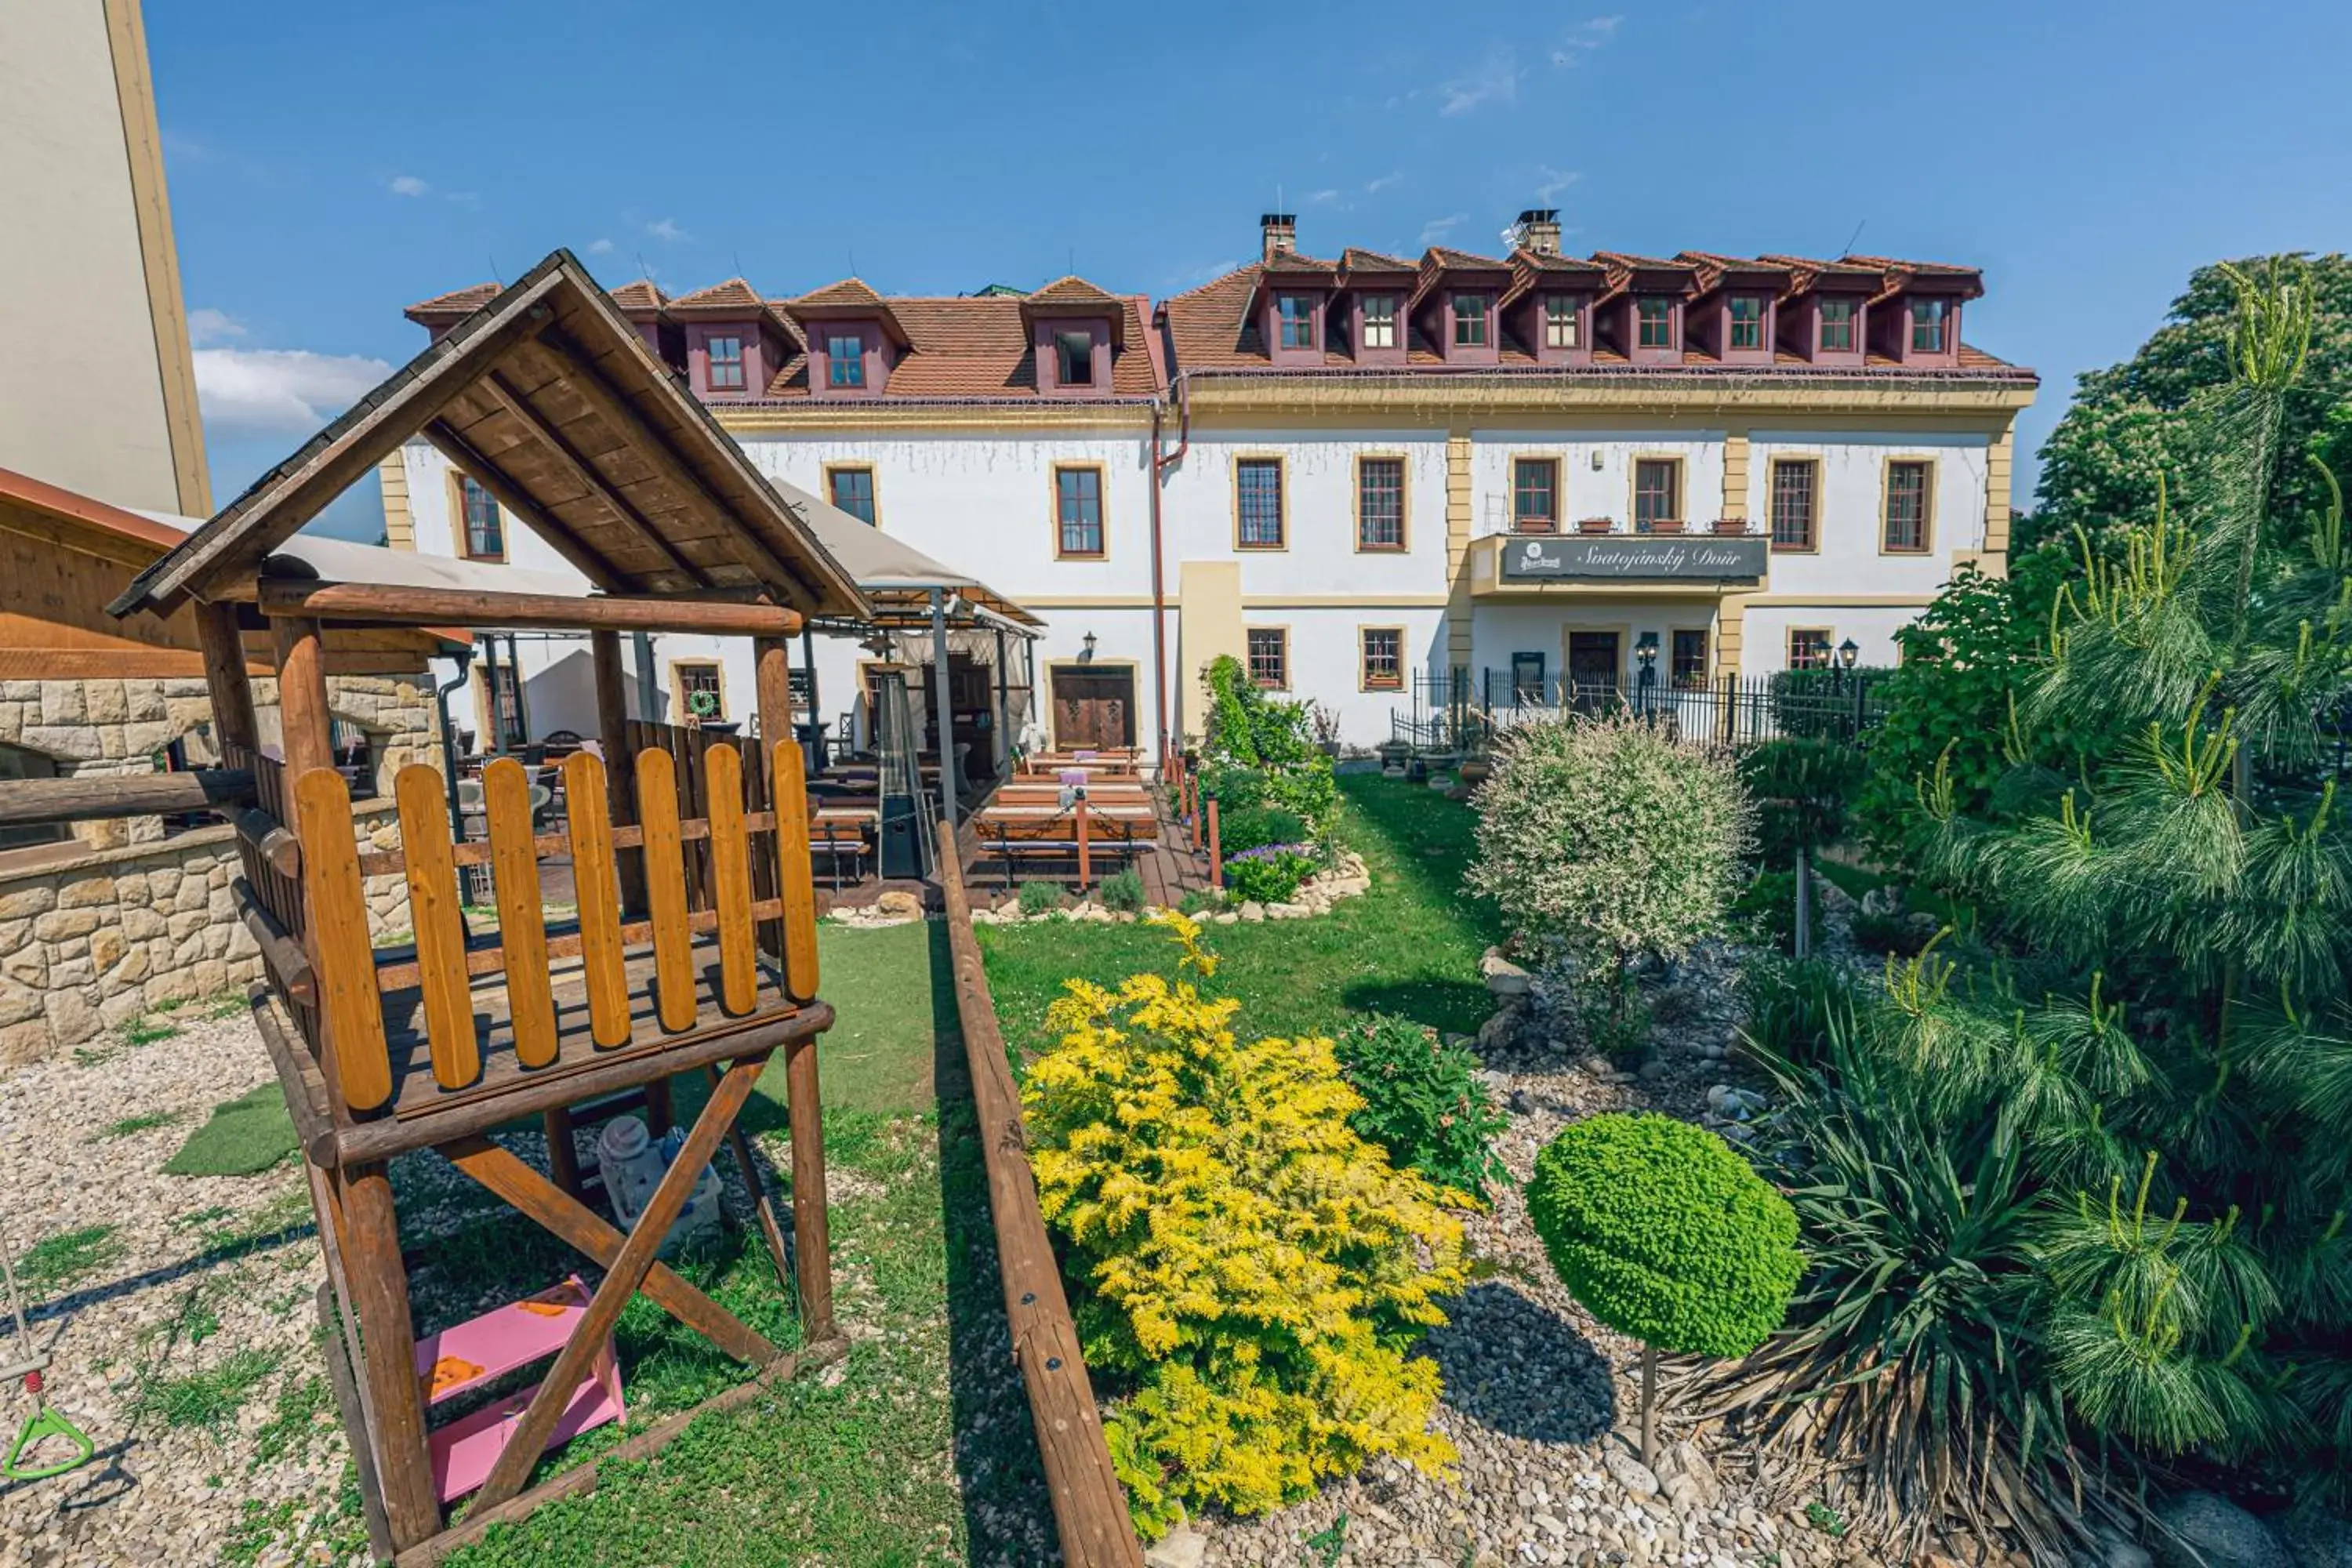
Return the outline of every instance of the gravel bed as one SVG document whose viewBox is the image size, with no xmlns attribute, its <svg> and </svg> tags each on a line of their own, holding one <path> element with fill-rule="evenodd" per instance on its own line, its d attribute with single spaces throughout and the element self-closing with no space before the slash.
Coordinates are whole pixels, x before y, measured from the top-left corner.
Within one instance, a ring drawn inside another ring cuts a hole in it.
<svg viewBox="0 0 2352 1568">
<path fill-rule="evenodd" d="M 1498 1191 L 1492 1212 L 1470 1217 L 1466 1231 L 1480 1279 L 1450 1306 L 1450 1323 L 1430 1334 L 1423 1348 L 1442 1367 L 1445 1391 L 1433 1424 L 1461 1449 L 1459 1477 L 1447 1483 L 1386 1461 L 1262 1521 L 1203 1521 L 1202 1563 L 1215 1568 L 1498 1568 L 1505 1564 L 1670 1564 L 1684 1568 L 1810 1568 L 1876 1561 L 1859 1542 L 1832 1541 L 1786 1511 L 1767 1511 L 1748 1491 L 1749 1466 L 1737 1451 L 1718 1452 L 1661 1410 L 1662 1479 L 1638 1466 L 1639 1347 L 1583 1313 L 1557 1281 L 1517 1186 Z M 1537 1152 L 1567 1123 L 1601 1111 L 1656 1110 L 1716 1125 L 1707 1097 L 1717 1086 L 1757 1087 L 1732 1058 L 1734 953 L 1719 948 L 1696 955 L 1660 1002 L 1650 1058 L 1637 1076 L 1550 1037 L 1539 1020 L 1489 1032 L 1478 1049 L 1511 1122 L 1498 1147 L 1516 1181 L 1530 1177 Z M 1181 1562 L 1189 1550 L 1181 1541 L 1163 1561 Z"/>
<path fill-rule="evenodd" d="M 176 1036 L 140 1047 L 120 1040 L 18 1068 L 0 1081 L 0 1226 L 17 1258 L 44 1239 L 91 1226 L 111 1226 L 86 1273 L 33 1296 L 35 1339 L 56 1339 L 47 1397 L 93 1438 L 99 1458 L 82 1470 L 42 1482 L 0 1485 L 0 1568 L 335 1560 L 324 1538 L 350 1539 L 352 1521 L 332 1521 L 347 1454 L 311 1333 L 323 1265 L 301 1176 L 290 1163 L 252 1177 L 177 1177 L 160 1170 L 212 1109 L 273 1077 L 257 1033 L 241 1005 L 226 1018 L 184 1009 Z M 0 1419 L 13 1431 L 30 1407 L 18 1386 L 0 1392 Z M 167 1124 L 110 1136 L 119 1121 L 163 1112 L 177 1118 Z M 198 1408 L 207 1384 L 237 1392 Z M 247 1524 L 249 1504 L 276 1523 L 257 1530 Z"/>
</svg>

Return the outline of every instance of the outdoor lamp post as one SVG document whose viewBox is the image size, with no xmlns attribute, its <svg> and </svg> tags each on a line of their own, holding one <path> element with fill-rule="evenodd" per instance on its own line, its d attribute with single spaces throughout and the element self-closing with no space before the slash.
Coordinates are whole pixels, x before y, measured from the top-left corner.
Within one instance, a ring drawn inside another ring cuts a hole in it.
<svg viewBox="0 0 2352 1568">
<path fill-rule="evenodd" d="M 1858 645 L 1849 637 L 1841 642 L 1836 651 L 1840 665 L 1844 670 L 1851 671 L 1857 662 L 1859 651 Z"/>
<path fill-rule="evenodd" d="M 1853 672 L 1857 662 L 1859 652 L 1858 646 L 1850 637 L 1841 642 L 1836 651 L 1841 672 Z M 1857 742 L 1864 723 L 1864 681 L 1858 676 L 1853 679 L 1853 689 L 1854 705 L 1853 718 L 1853 736 Z"/>
<path fill-rule="evenodd" d="M 1655 678 L 1655 665 L 1659 652 L 1659 639 L 1656 632 L 1643 632 L 1638 639 L 1634 650 L 1639 668 L 1638 683 L 1641 694 L 1641 710 L 1645 716 L 1650 705 L 1650 692 Z"/>
<path fill-rule="evenodd" d="M 1097 635 L 1089 629 L 1083 637 L 1083 650 L 1080 657 L 1080 663 L 1091 663 L 1095 658 L 1097 642 Z"/>
</svg>

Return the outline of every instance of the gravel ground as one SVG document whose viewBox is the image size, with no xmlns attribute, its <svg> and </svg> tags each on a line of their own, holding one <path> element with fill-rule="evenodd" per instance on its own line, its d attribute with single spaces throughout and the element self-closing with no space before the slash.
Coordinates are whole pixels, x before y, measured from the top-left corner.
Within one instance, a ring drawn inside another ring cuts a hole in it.
<svg viewBox="0 0 2352 1568">
<path fill-rule="evenodd" d="M 189 1007 L 174 1037 L 142 1046 L 110 1043 L 17 1069 L 0 1085 L 0 1226 L 17 1258 L 45 1239 L 89 1227 L 108 1227 L 79 1277 L 35 1290 L 34 1337 L 56 1341 L 47 1395 L 97 1443 L 98 1462 L 65 1477 L 26 1484 L 0 1483 L 0 1568 L 78 1568 L 80 1564 L 331 1562 L 326 1540 L 350 1541 L 354 1520 L 333 1518 L 347 1454 L 310 1332 L 323 1266 L 301 1177 L 291 1164 L 241 1179 L 168 1177 L 160 1169 L 212 1109 L 272 1077 L 266 1054 L 241 1002 L 231 1016 L 209 1019 Z M 12 1429 L 29 1409 L 18 1387 L 0 1392 L 0 1416 Z M 163 1112 L 177 1117 L 166 1125 L 114 1134 L 117 1122 Z"/>
<path fill-rule="evenodd" d="M 1263 1521 L 1206 1522 L 1204 1563 L 1218 1568 L 1498 1568 L 1504 1564 L 1667 1564 L 1710 1568 L 1807 1568 L 1877 1560 L 1858 1542 L 1834 1542 L 1786 1512 L 1767 1513 L 1747 1495 L 1745 1461 L 1662 1419 L 1664 1490 L 1638 1466 L 1639 1345 L 1598 1324 L 1571 1300 L 1552 1272 L 1516 1186 L 1466 1227 L 1482 1278 L 1453 1305 L 1450 1322 L 1425 1342 L 1444 1373 L 1444 1394 L 1433 1423 L 1462 1450 L 1459 1479 L 1444 1483 L 1388 1462 Z M 1709 1089 L 1755 1086 L 1727 1058 L 1735 1016 L 1730 953 L 1717 950 L 1694 960 L 1659 1008 L 1653 1059 L 1637 1077 L 1531 1026 L 1486 1040 L 1479 1049 L 1512 1122 L 1498 1144 L 1515 1179 L 1529 1178 L 1537 1152 L 1567 1123 L 1601 1111 L 1654 1110 L 1706 1121 Z"/>
</svg>

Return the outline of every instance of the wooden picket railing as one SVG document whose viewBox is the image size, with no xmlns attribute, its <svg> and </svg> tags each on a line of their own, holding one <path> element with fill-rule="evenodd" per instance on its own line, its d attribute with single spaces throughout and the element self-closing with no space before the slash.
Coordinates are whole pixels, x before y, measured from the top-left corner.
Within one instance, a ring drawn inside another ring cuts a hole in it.
<svg viewBox="0 0 2352 1568">
<path fill-rule="evenodd" d="M 769 923 L 781 973 L 779 1007 L 808 1001 L 817 994 L 814 914 L 800 747 L 789 740 L 773 747 L 774 806 L 760 809 L 768 783 L 726 742 L 698 748 L 686 781 L 670 749 L 652 745 L 635 752 L 624 796 L 640 821 L 615 825 L 604 762 L 583 751 L 562 763 L 564 816 L 559 832 L 535 830 L 526 770 L 512 758 L 492 761 L 482 773 L 486 842 L 453 842 L 443 775 L 423 763 L 403 768 L 394 783 L 401 844 L 393 851 L 362 847 L 346 784 L 333 769 L 314 768 L 293 782 L 302 899 L 257 852 L 247 856 L 248 874 L 271 916 L 306 938 L 318 1009 L 331 1047 L 328 1080 L 349 1112 L 377 1111 L 398 1093 L 384 1006 L 392 993 L 419 993 L 432 1079 L 444 1090 L 463 1089 L 483 1079 L 488 1037 L 510 1035 L 513 1061 L 525 1073 L 556 1066 L 582 1043 L 582 1030 L 560 1026 L 552 965 L 577 958 L 587 1012 L 584 1043 L 592 1054 L 698 1031 L 760 1010 L 760 925 Z M 404 879 L 412 915 L 414 951 L 380 953 L 370 943 L 364 878 L 396 874 Z M 461 915 L 460 867 L 488 865 L 499 924 L 495 939 L 468 941 Z M 552 930 L 545 919 L 540 862 L 569 856 L 576 891 L 577 919 Z M 630 970 L 648 958 L 652 1018 L 632 1018 Z M 706 1008 L 698 982 L 697 939 L 713 938 L 718 978 Z M 265 766 L 260 784 L 266 804 L 283 780 Z M 475 984 L 487 976 L 503 986 L 488 1003 Z M 631 910 L 624 885 L 641 889 L 641 909 Z M 753 837 L 771 840 L 768 855 L 754 857 Z M 699 814 L 681 816 L 682 795 Z"/>
</svg>

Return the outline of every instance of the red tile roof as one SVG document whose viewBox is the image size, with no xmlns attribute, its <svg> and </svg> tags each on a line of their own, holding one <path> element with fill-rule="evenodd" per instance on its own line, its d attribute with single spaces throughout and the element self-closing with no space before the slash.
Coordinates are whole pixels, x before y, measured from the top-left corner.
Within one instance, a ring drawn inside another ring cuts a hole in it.
<svg viewBox="0 0 2352 1568">
<path fill-rule="evenodd" d="M 876 306 L 886 307 L 908 342 L 877 400 L 883 402 L 1039 399 L 1033 346 L 1026 312 L 1037 296 L 874 297 Z M 1099 395 L 1055 394 L 1052 402 L 1078 402 L 1150 398 L 1162 391 L 1166 381 L 1148 327 L 1145 300 L 1111 295 L 1079 279 L 1057 281 L 1050 303 L 1101 301 L 1112 312 L 1122 347 L 1113 352 L 1111 386 Z M 782 402 L 809 399 L 806 355 L 795 354 L 771 381 L 766 396 Z M 822 291 L 834 296 L 844 285 Z"/>
<path fill-rule="evenodd" d="M 672 299 L 667 303 L 673 311 L 683 313 L 705 313 L 715 311 L 730 314 L 739 314 L 746 310 L 760 311 L 767 309 L 767 301 L 740 276 L 713 286 Z"/>
<path fill-rule="evenodd" d="M 859 279 L 852 277 L 782 302 L 788 310 L 794 306 L 826 308 L 853 306 L 879 307 L 884 303 L 883 297 Z"/>
<path fill-rule="evenodd" d="M 626 312 L 658 310 L 668 302 L 667 298 L 650 279 L 641 279 L 610 291 L 610 298 Z"/>
</svg>

